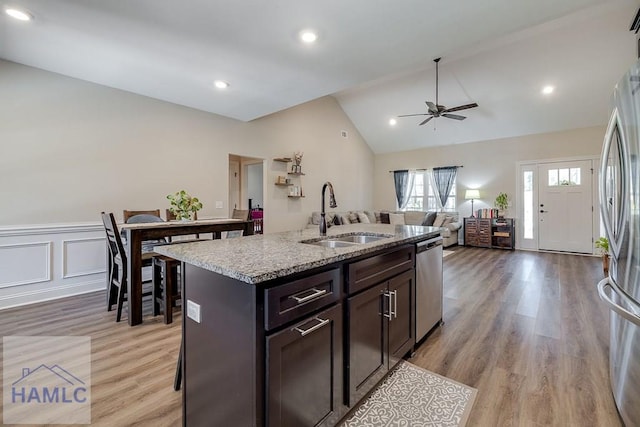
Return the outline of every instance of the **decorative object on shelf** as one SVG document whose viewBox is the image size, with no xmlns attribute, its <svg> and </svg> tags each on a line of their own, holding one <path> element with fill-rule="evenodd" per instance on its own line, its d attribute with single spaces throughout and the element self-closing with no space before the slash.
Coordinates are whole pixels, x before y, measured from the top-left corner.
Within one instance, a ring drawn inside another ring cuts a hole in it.
<svg viewBox="0 0 640 427">
<path fill-rule="evenodd" d="M 498 216 L 499 218 L 504 216 L 504 211 L 506 211 L 509 205 L 508 195 L 504 192 L 500 192 L 497 196 L 494 203 L 495 205 L 499 210 Z"/>
<path fill-rule="evenodd" d="M 603 269 L 604 277 L 608 276 L 609 270 L 609 240 L 605 237 L 599 237 L 594 243 L 596 248 L 599 249 L 602 255 Z"/>
<path fill-rule="evenodd" d="M 480 198 L 480 194 L 478 189 L 467 189 L 465 193 L 465 199 L 470 200 L 471 200 L 471 213 L 470 217 L 474 217 L 475 216 L 474 209 L 474 200 Z"/>
<path fill-rule="evenodd" d="M 303 152 L 295 152 L 294 154 L 292 168 L 292 173 L 298 174 L 302 174 L 301 167 L 301 163 L 303 155 Z"/>
<path fill-rule="evenodd" d="M 184 190 L 180 190 L 174 194 L 167 195 L 167 198 L 170 202 L 170 212 L 175 215 L 177 220 L 188 220 L 192 219 L 193 214 L 202 209 L 203 206 L 197 197 L 193 197 Z"/>
</svg>

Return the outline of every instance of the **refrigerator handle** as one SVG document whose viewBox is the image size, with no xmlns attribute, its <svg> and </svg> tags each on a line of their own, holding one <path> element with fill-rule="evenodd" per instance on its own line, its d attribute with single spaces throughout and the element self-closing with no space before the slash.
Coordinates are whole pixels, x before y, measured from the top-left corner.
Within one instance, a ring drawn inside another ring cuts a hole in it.
<svg viewBox="0 0 640 427">
<path fill-rule="evenodd" d="M 598 292 L 600 297 L 609 307 L 612 310 L 627 320 L 640 327 L 640 316 L 630 311 L 616 303 L 605 289 L 610 288 L 612 293 L 616 294 L 620 300 L 626 301 L 629 305 L 633 302 L 621 292 L 619 291 L 617 286 L 609 280 L 611 278 L 605 278 L 598 283 Z"/>
</svg>

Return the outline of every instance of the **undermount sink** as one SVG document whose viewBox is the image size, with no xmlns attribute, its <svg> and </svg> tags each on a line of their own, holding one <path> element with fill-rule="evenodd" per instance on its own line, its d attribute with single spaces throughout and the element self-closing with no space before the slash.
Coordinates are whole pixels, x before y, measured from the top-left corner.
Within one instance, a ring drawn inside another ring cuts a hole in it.
<svg viewBox="0 0 640 427">
<path fill-rule="evenodd" d="M 314 239 L 302 241 L 300 242 L 303 243 L 333 248 L 347 247 L 357 245 L 375 242 L 383 239 L 387 239 L 393 237 L 393 235 L 380 235 L 360 233 L 355 233 L 348 235 L 324 238 L 322 239 Z"/>
</svg>

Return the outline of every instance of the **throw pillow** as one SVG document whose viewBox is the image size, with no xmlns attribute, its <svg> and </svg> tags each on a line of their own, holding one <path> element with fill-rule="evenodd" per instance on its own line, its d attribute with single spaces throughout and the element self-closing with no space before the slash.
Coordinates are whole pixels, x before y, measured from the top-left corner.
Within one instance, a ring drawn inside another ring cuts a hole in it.
<svg viewBox="0 0 640 427">
<path fill-rule="evenodd" d="M 385 212 L 381 212 L 380 215 L 381 223 L 386 224 L 390 224 L 390 214 Z"/>
<path fill-rule="evenodd" d="M 359 221 L 358 214 L 355 212 L 349 212 L 349 219 L 351 223 L 358 223 Z"/>
<path fill-rule="evenodd" d="M 404 214 L 399 214 L 391 213 L 389 214 L 390 224 L 399 225 L 405 225 L 405 218 Z"/>
<path fill-rule="evenodd" d="M 341 213 L 339 214 L 335 214 L 338 215 L 340 217 L 340 221 L 342 225 L 346 225 L 351 223 L 348 213 Z"/>
<path fill-rule="evenodd" d="M 436 217 L 433 224 L 434 227 L 442 227 L 445 220 L 447 216 L 445 213 L 438 213 L 436 216 Z"/>
<path fill-rule="evenodd" d="M 423 226 L 433 226 L 434 222 L 436 218 L 437 213 L 435 212 L 427 212 L 422 223 Z"/>
<path fill-rule="evenodd" d="M 364 211 L 369 220 L 369 223 L 376 223 L 377 221 L 376 215 L 374 212 L 370 211 Z"/>
<path fill-rule="evenodd" d="M 341 220 L 339 215 L 334 215 L 333 224 L 336 225 L 342 225 Z"/>
<path fill-rule="evenodd" d="M 368 216 L 365 212 L 357 212 L 358 219 L 360 223 L 367 223 L 367 224 L 371 222 Z"/>
<path fill-rule="evenodd" d="M 375 222 L 377 223 L 381 223 L 381 212 L 379 211 L 374 211 L 375 217 Z"/>
</svg>

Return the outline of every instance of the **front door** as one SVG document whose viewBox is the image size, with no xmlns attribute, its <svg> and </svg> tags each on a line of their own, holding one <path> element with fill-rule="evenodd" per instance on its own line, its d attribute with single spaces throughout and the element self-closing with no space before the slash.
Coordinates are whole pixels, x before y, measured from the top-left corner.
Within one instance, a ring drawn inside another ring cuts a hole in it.
<svg viewBox="0 0 640 427">
<path fill-rule="evenodd" d="M 539 186 L 538 209 L 538 226 L 539 249 L 544 250 L 563 251 L 589 254 L 593 252 L 593 236 L 592 163 L 590 159 L 579 161 L 544 163 L 538 165 Z"/>
</svg>

